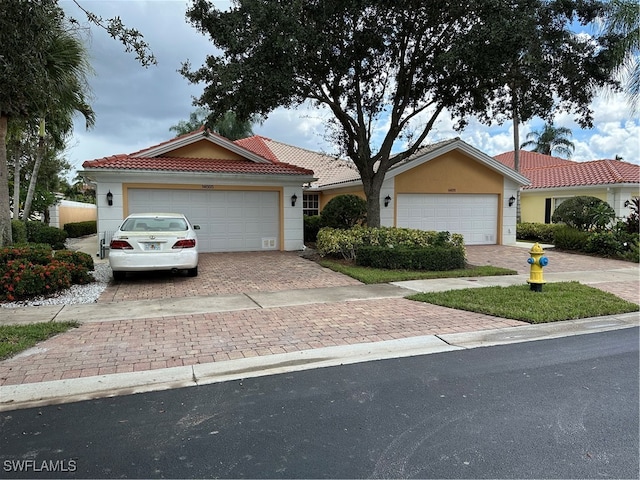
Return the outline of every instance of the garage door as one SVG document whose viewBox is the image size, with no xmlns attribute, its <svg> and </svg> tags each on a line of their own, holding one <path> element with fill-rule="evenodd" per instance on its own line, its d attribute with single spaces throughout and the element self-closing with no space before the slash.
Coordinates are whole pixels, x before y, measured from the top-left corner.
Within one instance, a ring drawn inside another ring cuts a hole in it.
<svg viewBox="0 0 640 480">
<path fill-rule="evenodd" d="M 194 225 L 200 225 L 200 230 L 197 232 L 200 252 L 253 251 L 279 249 L 279 209 L 277 192 L 246 191 L 178 190 L 152 189 L 128 189 L 129 213 L 158 212 L 173 212 L 184 213 Z"/>
<path fill-rule="evenodd" d="M 397 200 L 397 223 L 398 227 L 414 228 L 424 230 L 446 231 L 462 234 L 467 245 L 495 244 L 497 235 L 498 209 L 498 195 L 456 194 L 443 195 L 433 194 L 399 194 Z"/>
</svg>

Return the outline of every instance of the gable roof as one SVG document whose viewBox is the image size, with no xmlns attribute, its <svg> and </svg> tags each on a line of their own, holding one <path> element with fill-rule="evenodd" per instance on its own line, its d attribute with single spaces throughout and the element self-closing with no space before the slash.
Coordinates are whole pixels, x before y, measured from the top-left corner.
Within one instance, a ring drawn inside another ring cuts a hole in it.
<svg viewBox="0 0 640 480">
<path fill-rule="evenodd" d="M 578 162 L 521 150 L 521 173 L 531 180 L 531 184 L 524 189 L 558 188 L 571 187 L 621 184 L 640 184 L 640 166 L 635 164 L 616 160 L 597 160 L 585 162 Z M 506 152 L 495 157 L 499 161 L 508 165 L 513 165 L 514 152 Z"/>
<path fill-rule="evenodd" d="M 140 171 L 156 171 L 193 172 L 231 174 L 279 175 L 288 175 L 313 176 L 313 171 L 297 166 L 281 162 L 268 151 L 257 152 L 246 148 L 217 134 L 201 129 L 196 132 L 192 132 L 130 154 L 121 154 L 83 162 L 82 167 L 87 169 Z M 233 160 L 221 158 L 206 158 L 174 157 L 170 156 L 171 152 L 203 140 L 208 141 L 240 156 L 244 160 Z"/>
<path fill-rule="evenodd" d="M 360 180 L 360 175 L 354 164 L 350 161 L 286 144 L 261 136 L 255 136 L 235 141 L 240 145 L 257 153 L 267 151 L 279 161 L 290 164 L 313 171 L 317 180 L 310 184 L 313 188 L 325 185 Z"/>
</svg>

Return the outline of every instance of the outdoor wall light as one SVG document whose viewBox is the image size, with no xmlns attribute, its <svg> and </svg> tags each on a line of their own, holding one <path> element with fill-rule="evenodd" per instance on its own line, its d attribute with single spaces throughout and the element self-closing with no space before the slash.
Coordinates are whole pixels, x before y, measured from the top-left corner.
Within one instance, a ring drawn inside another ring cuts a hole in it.
<svg viewBox="0 0 640 480">
<path fill-rule="evenodd" d="M 509 207 L 512 207 L 516 200 L 516 199 L 513 195 L 509 198 L 508 203 Z"/>
<path fill-rule="evenodd" d="M 106 195 L 107 202 L 109 206 L 112 206 L 113 204 L 113 195 L 109 190 L 107 194 Z"/>
<path fill-rule="evenodd" d="M 384 206 L 387 207 L 389 206 L 391 199 L 391 198 L 388 194 L 384 199 Z"/>
<path fill-rule="evenodd" d="M 294 207 L 295 207 L 297 200 L 297 195 L 295 194 L 294 193 L 291 197 L 291 206 Z"/>
</svg>

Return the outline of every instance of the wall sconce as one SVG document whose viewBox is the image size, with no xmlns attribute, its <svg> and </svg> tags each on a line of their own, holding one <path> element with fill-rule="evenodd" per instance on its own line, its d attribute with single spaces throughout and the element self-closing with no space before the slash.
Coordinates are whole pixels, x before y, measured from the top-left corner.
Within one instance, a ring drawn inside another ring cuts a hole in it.
<svg viewBox="0 0 640 480">
<path fill-rule="evenodd" d="M 295 207 L 297 200 L 297 195 L 294 193 L 291 197 L 291 206 L 294 207 Z"/>
<path fill-rule="evenodd" d="M 384 199 L 384 206 L 387 207 L 388 207 L 391 200 L 391 198 L 388 194 Z"/>
<path fill-rule="evenodd" d="M 509 198 L 508 203 L 509 207 L 512 207 L 516 200 L 516 199 L 513 195 Z"/>
<path fill-rule="evenodd" d="M 113 205 L 113 194 L 109 191 L 106 195 L 107 203 L 110 207 L 111 206 Z"/>
</svg>

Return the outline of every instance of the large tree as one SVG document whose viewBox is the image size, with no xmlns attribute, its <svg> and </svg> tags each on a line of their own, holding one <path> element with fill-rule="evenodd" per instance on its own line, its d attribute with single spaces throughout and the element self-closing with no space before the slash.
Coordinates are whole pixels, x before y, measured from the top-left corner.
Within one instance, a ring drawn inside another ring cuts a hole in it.
<svg viewBox="0 0 640 480">
<path fill-rule="evenodd" d="M 56 150 L 62 150 L 65 145 L 65 137 L 73 129 L 73 116 L 77 111 L 84 116 L 87 129 L 94 125 L 95 119 L 95 114 L 88 103 L 89 89 L 87 81 L 87 74 L 91 70 L 88 60 L 88 54 L 80 38 L 71 30 L 60 28 L 54 35 L 44 54 L 45 66 L 52 91 L 50 102 L 44 105 L 39 113 L 39 144 L 26 198 L 24 208 L 24 221 L 28 220 L 30 213 L 41 164 L 49 144 Z M 47 121 L 51 127 L 48 139 L 46 129 Z"/>
<path fill-rule="evenodd" d="M 308 101 L 328 108 L 332 112 L 338 146 L 358 167 L 367 201 L 368 223 L 374 226 L 380 223 L 379 192 L 388 169 L 413 154 L 427 138 L 441 112 L 446 109 L 457 118 L 460 128 L 470 115 L 496 108 L 498 99 L 504 96 L 503 72 L 537 37 L 522 46 L 522 34 L 513 40 L 515 26 L 533 24 L 542 29 L 566 26 L 564 10 L 549 10 L 547 0 L 454 0 L 438 2 L 414 0 L 293 0 L 285 2 L 262 0 L 236 0 L 228 11 L 217 10 L 208 0 L 195 0 L 186 15 L 196 28 L 209 36 L 222 53 L 208 56 L 205 65 L 193 71 L 187 61 L 181 71 L 190 82 L 207 84 L 197 104 L 211 108 L 213 121 L 231 109 L 242 119 L 254 114 L 265 116 L 278 107 L 292 107 Z M 546 57 L 549 63 L 563 62 L 573 54 L 573 45 L 566 45 L 566 51 L 558 58 Z M 564 8 L 574 3 L 568 0 L 560 2 Z"/>
<path fill-rule="evenodd" d="M 609 0 L 602 23 L 602 32 L 608 35 L 618 35 L 621 40 L 614 49 L 614 77 L 620 80 L 632 112 L 636 113 L 640 107 L 640 6 L 637 0 Z"/>
<path fill-rule="evenodd" d="M 59 77 L 50 77 L 47 67 L 47 52 L 51 51 L 51 44 L 66 27 L 64 11 L 58 6 L 58 0 L 12 0 L 0 2 L 0 246 L 12 243 L 11 226 L 11 214 L 6 143 L 8 124 L 9 119 L 16 118 L 31 120 L 42 117 L 42 112 L 57 103 L 53 99 L 60 94 L 56 82 Z M 82 7 L 81 3 L 74 0 L 75 4 L 87 14 L 88 21 L 106 30 L 109 35 L 123 43 L 127 51 L 134 52 L 142 65 L 146 66 L 155 64 L 155 58 L 137 30 L 125 27 L 118 17 L 105 20 Z"/>
</svg>

